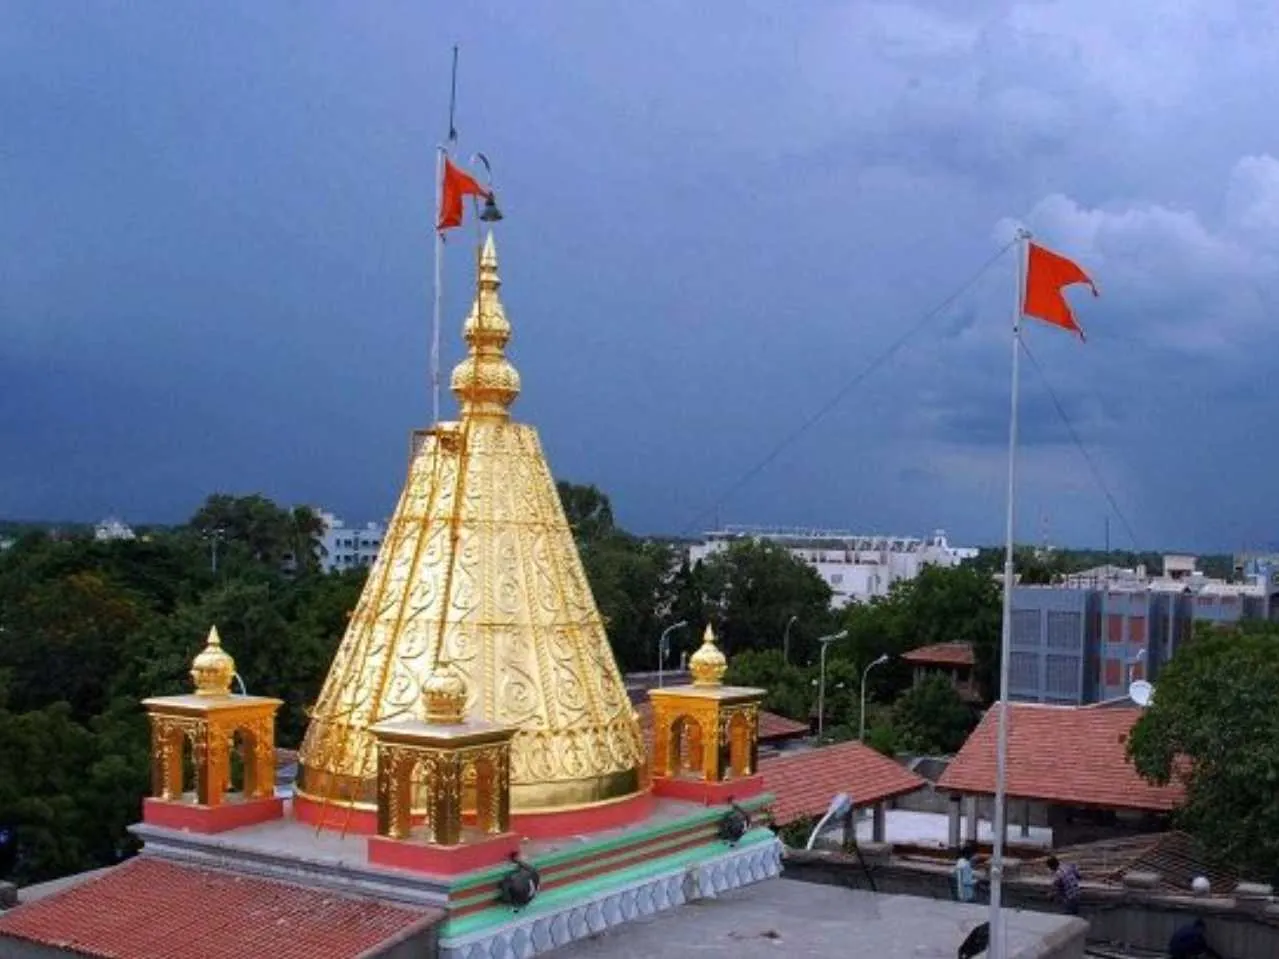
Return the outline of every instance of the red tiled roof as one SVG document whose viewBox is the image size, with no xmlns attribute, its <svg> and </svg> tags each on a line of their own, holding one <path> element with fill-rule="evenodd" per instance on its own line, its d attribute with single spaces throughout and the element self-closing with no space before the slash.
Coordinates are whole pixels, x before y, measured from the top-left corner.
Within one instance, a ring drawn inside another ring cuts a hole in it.
<svg viewBox="0 0 1279 959">
<path fill-rule="evenodd" d="M 759 726 L 758 737 L 761 742 L 783 739 L 806 735 L 810 732 L 810 726 L 770 712 L 760 710 L 759 715 Z M 652 707 L 650 702 L 643 702 L 635 705 L 635 709 L 638 714 L 642 733 L 646 739 L 651 739 L 652 715 Z"/>
<path fill-rule="evenodd" d="M 806 816 L 818 816 L 826 811 L 832 798 L 840 792 L 847 792 L 858 806 L 862 806 L 911 792 L 927 785 L 927 781 L 885 756 L 854 740 L 824 747 L 788 753 L 761 759 L 760 770 L 764 777 L 765 789 L 776 797 L 773 809 L 775 824 L 783 826 Z"/>
<path fill-rule="evenodd" d="M 167 862 L 143 856 L 65 891 L 0 914 L 0 939 L 12 937 L 104 959 L 241 959 L 246 956 L 269 956 L 273 959 L 353 958 L 413 926 L 443 919 L 440 911 L 385 904 L 282 883 Z"/>
<path fill-rule="evenodd" d="M 1153 786 L 1140 777 L 1125 755 L 1126 739 L 1142 710 L 1119 707 L 1103 709 L 1015 703 L 1009 705 L 1008 768 L 1007 795 L 1069 805 L 1156 811 L 1168 811 L 1181 801 L 1185 790 L 1176 782 L 1164 787 Z M 990 708 L 937 783 L 940 789 L 988 795 L 995 793 L 995 781 L 998 708 Z"/>
<path fill-rule="evenodd" d="M 962 642 L 947 642 L 920 647 L 905 653 L 902 658 L 908 663 L 924 665 L 941 665 L 961 667 L 965 666 L 970 667 L 974 665 L 974 656 L 971 644 Z"/>
</svg>

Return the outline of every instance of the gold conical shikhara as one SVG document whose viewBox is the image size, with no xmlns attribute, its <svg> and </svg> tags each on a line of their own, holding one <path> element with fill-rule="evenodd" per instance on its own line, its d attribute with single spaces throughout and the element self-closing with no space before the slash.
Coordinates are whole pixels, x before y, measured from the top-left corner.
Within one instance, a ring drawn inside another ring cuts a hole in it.
<svg viewBox="0 0 1279 959">
<path fill-rule="evenodd" d="M 520 377 L 503 352 L 512 332 L 500 301 L 496 251 L 490 234 L 480 257 L 477 296 L 463 327 L 469 355 L 453 370 L 452 387 L 461 407 L 461 423 L 439 423 L 423 435 L 384 540 L 315 707 L 301 752 L 298 790 L 306 797 L 339 806 L 363 806 L 375 801 L 376 755 L 369 727 L 380 721 L 421 716 L 423 685 L 444 662 L 466 682 L 468 717 L 518 726 L 511 752 L 511 801 L 514 811 L 557 810 L 619 799 L 643 790 L 644 752 L 640 733 L 535 429 L 510 421 L 509 408 L 520 392 Z"/>
</svg>

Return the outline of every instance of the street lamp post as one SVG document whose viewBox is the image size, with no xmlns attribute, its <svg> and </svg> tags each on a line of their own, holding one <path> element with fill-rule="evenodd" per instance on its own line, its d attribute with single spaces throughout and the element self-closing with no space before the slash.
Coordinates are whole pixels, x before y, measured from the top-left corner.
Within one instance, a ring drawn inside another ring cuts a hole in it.
<svg viewBox="0 0 1279 959">
<path fill-rule="evenodd" d="M 826 656 L 829 645 L 847 636 L 847 630 L 841 630 L 840 632 L 819 638 L 820 652 L 818 711 L 818 740 L 821 740 L 824 729 L 825 687 Z"/>
<path fill-rule="evenodd" d="M 1132 685 L 1134 669 L 1137 663 L 1145 659 L 1147 650 L 1143 648 L 1137 652 L 1135 656 L 1127 662 L 1127 683 L 1130 687 Z"/>
<path fill-rule="evenodd" d="M 864 742 L 865 735 L 866 691 L 868 675 L 871 669 L 888 661 L 890 656 L 883 654 L 868 665 L 863 671 L 861 683 L 860 706 L 859 742 Z"/>
<path fill-rule="evenodd" d="M 666 628 L 662 633 L 659 639 L 658 648 L 658 676 L 659 688 L 663 687 L 664 679 L 664 663 L 669 650 L 669 643 L 668 636 L 674 631 L 687 626 L 687 621 L 679 621 Z"/>
<path fill-rule="evenodd" d="M 202 536 L 210 542 L 211 554 L 211 572 L 216 576 L 218 561 L 218 543 L 225 538 L 225 530 L 222 526 L 210 529 L 206 529 L 203 533 Z"/>
<path fill-rule="evenodd" d="M 783 651 L 785 664 L 789 664 L 789 639 L 791 627 L 798 619 L 797 615 L 792 615 L 788 620 L 785 627 L 784 634 Z"/>
</svg>

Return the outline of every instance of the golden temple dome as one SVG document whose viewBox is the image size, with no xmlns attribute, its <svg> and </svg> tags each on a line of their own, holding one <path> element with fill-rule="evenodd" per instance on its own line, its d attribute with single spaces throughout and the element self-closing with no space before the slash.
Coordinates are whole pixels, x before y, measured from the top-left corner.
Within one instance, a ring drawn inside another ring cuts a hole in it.
<svg viewBox="0 0 1279 959">
<path fill-rule="evenodd" d="M 468 692 L 467 686 L 460 674 L 447 663 L 440 663 L 423 684 L 422 695 L 426 722 L 431 724 L 454 725 L 462 723 L 465 718 L 465 709 Z"/>
<path fill-rule="evenodd" d="M 720 686 L 727 667 L 727 659 L 716 644 L 713 628 L 709 623 L 704 632 L 703 644 L 689 659 L 688 667 L 693 679 L 693 686 Z"/>
<path fill-rule="evenodd" d="M 217 629 L 214 625 L 210 630 L 206 646 L 193 660 L 190 673 L 197 695 L 206 696 L 229 695 L 235 671 L 235 661 L 222 647 Z"/>
<path fill-rule="evenodd" d="M 528 815 L 581 809 L 643 795 L 646 758 L 643 738 L 535 427 L 513 421 L 509 409 L 521 391 L 520 376 L 504 355 L 513 330 L 500 299 L 497 251 L 490 234 L 480 251 L 474 300 L 462 328 L 468 355 L 453 369 L 451 385 L 461 411 L 456 422 L 437 423 L 417 436 L 407 477 L 378 554 L 314 708 L 301 750 L 296 798 L 329 806 L 372 804 L 377 800 L 377 750 L 370 726 L 426 714 L 426 722 L 474 721 L 516 727 L 510 754 L 511 810 Z M 426 811 L 418 796 L 414 811 Z"/>
</svg>

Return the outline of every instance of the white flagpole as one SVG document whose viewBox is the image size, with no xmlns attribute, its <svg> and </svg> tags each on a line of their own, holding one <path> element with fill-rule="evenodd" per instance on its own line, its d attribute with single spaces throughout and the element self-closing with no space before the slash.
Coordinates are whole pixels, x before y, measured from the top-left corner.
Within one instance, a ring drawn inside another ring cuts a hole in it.
<svg viewBox="0 0 1279 959">
<path fill-rule="evenodd" d="M 1001 630 L 999 695 L 993 850 L 990 872 L 990 959 L 1007 959 L 1006 932 L 1002 907 L 1002 884 L 1006 835 L 1006 797 L 1009 712 L 1008 706 L 1011 641 L 1012 601 L 1014 577 L 1014 539 L 1016 471 L 1016 450 L 1018 431 L 1020 334 L 1028 232 L 1019 228 L 1014 247 L 1016 261 L 1015 300 L 1012 329 L 1011 407 L 1009 440 L 1002 625 Z"/>
<path fill-rule="evenodd" d="M 431 369 L 432 409 L 432 424 L 440 422 L 440 340 L 442 293 L 442 258 L 444 242 L 442 232 L 439 228 L 441 209 L 444 165 L 446 153 L 444 147 L 440 145 L 437 149 L 436 179 L 436 203 L 434 249 L 434 297 L 430 363 Z"/>
</svg>

